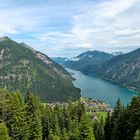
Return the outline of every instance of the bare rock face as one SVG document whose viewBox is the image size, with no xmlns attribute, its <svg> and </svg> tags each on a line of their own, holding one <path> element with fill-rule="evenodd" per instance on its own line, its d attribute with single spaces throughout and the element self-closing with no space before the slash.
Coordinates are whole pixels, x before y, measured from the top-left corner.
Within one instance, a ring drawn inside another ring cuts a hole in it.
<svg viewBox="0 0 140 140">
<path fill-rule="evenodd" d="M 4 50 L 3 48 L 0 52 L 0 59 L 2 59 L 3 58 Z"/>
</svg>

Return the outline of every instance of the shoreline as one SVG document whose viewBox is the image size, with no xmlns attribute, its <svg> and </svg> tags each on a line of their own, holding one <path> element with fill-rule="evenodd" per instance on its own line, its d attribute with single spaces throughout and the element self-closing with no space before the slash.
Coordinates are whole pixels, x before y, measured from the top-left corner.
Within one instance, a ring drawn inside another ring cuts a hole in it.
<svg viewBox="0 0 140 140">
<path fill-rule="evenodd" d="M 138 94 L 140 94 L 140 91 L 139 93 L 136 89 L 136 87 L 126 86 L 125 85 L 111 79 L 103 77 L 104 76 L 95 75 L 95 77 L 98 77 L 107 81 L 111 82 L 120 86 L 134 92 Z M 82 74 L 84 74 L 83 72 Z M 94 77 L 93 75 L 92 77 Z"/>
<path fill-rule="evenodd" d="M 131 91 L 139 95 L 140 95 L 140 92 L 136 89 L 138 88 L 124 85 L 126 83 L 122 84 L 120 83 L 111 79 L 98 75 L 94 74 L 93 75 L 91 74 L 87 74 L 77 70 L 74 70 L 80 72 L 85 75 L 88 76 L 92 77 L 96 77 L 100 78 L 109 82 L 111 82 L 120 86 L 129 90 L 130 91 Z M 72 72 L 69 73 L 72 75 L 74 75 L 74 73 Z M 65 69 L 69 69 L 71 68 L 67 68 Z M 76 80 L 76 78 L 73 79 Z M 75 69 L 70 69 L 73 70 Z"/>
</svg>

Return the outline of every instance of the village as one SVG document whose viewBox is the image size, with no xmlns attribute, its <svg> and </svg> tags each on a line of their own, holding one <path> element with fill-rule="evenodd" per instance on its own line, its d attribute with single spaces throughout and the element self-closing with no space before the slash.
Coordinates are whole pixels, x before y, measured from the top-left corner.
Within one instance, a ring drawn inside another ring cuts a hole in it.
<svg viewBox="0 0 140 140">
<path fill-rule="evenodd" d="M 81 103 L 84 104 L 86 112 L 87 112 L 92 119 L 93 120 L 100 120 L 102 117 L 104 121 L 107 115 L 107 113 L 112 113 L 113 109 L 111 109 L 109 104 L 105 102 L 99 100 L 95 100 L 91 98 L 81 97 L 80 100 Z M 57 105 L 59 106 L 63 106 L 68 107 L 68 103 L 61 103 L 57 102 L 55 103 L 48 103 L 48 105 L 52 108 L 53 108 Z M 78 102 L 72 102 L 74 104 Z"/>
</svg>

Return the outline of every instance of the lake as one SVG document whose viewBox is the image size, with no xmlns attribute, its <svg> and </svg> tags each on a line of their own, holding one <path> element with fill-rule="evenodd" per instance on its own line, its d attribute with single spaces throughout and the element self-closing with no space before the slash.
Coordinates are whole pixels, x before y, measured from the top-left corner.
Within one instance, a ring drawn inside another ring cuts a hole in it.
<svg viewBox="0 0 140 140">
<path fill-rule="evenodd" d="M 76 88 L 77 87 L 81 89 L 81 94 L 82 96 L 91 98 L 95 99 L 99 99 L 99 100 L 107 102 L 113 108 L 118 98 L 120 98 L 121 102 L 125 105 L 127 105 L 130 101 L 132 97 L 138 95 L 138 93 L 137 93 L 119 85 L 119 84 L 114 83 L 98 77 L 92 77 L 82 74 L 81 72 L 70 69 L 67 69 L 73 76 L 76 80 L 72 81 Z"/>
</svg>

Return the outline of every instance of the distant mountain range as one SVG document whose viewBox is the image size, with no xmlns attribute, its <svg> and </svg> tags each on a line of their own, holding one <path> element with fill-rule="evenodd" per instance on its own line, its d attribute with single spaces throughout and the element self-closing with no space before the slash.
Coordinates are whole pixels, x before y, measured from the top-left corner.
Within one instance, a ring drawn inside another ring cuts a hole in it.
<svg viewBox="0 0 140 140">
<path fill-rule="evenodd" d="M 93 76 L 99 76 L 116 82 L 127 87 L 135 90 L 139 92 L 140 92 L 140 48 L 138 49 L 133 51 L 129 53 L 124 54 L 123 52 L 109 54 L 104 52 L 96 51 L 88 51 L 83 53 L 71 60 L 65 61 L 62 64 L 63 66 L 76 70 L 80 71 L 85 74 Z"/>
<path fill-rule="evenodd" d="M 64 63 L 59 63 L 59 59 L 55 58 L 54 60 L 58 63 L 64 65 L 66 67 L 73 68 L 77 70 L 82 70 L 80 69 L 90 66 L 88 65 L 93 65 L 98 64 L 99 66 L 101 62 L 102 63 L 105 60 L 110 58 L 111 57 L 113 56 L 109 54 L 104 52 L 96 51 L 88 51 L 86 52 L 85 52 L 71 59 L 66 59 L 66 58 L 62 61 L 60 61 Z"/>
<path fill-rule="evenodd" d="M 6 87 L 12 91 L 19 90 L 23 95 L 28 91 L 40 97 L 42 101 L 54 102 L 55 101 L 68 101 L 69 99 L 74 100 L 76 100 L 80 98 L 80 89 L 75 88 L 73 84 L 72 83 L 72 78 L 71 76 L 63 67 L 56 63 L 47 56 L 44 54 L 33 49 L 29 46 L 24 43 L 18 43 L 14 41 L 7 37 L 1 37 L 0 40 L 0 87 Z"/>
</svg>

